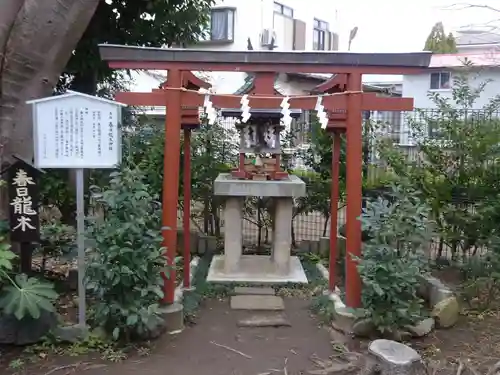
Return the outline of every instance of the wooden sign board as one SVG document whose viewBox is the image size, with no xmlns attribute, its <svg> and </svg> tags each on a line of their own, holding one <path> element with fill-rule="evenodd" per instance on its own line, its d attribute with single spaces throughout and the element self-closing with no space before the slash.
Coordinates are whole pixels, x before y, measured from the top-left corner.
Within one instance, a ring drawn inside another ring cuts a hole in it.
<svg viewBox="0 0 500 375">
<path fill-rule="evenodd" d="M 35 168 L 31 165 L 21 160 L 19 160 L 10 166 L 7 172 L 7 179 L 9 198 L 9 212 L 10 234 L 11 241 L 25 243 L 34 242 L 38 242 L 40 237 L 39 230 L 39 214 L 38 210 L 39 202 L 39 179 L 40 171 Z"/>
</svg>

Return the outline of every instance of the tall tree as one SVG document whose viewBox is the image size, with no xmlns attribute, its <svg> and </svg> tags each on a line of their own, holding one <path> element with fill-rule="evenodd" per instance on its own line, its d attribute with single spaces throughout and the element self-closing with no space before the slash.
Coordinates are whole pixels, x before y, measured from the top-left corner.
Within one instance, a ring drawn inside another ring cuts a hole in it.
<svg viewBox="0 0 500 375">
<path fill-rule="evenodd" d="M 183 45 L 193 43 L 205 31 L 210 15 L 210 9 L 215 0 L 127 0 L 123 1 L 109 0 L 101 1 L 82 38 L 78 44 L 62 76 L 61 83 L 63 87 L 90 94 L 95 94 L 99 84 L 106 82 L 114 83 L 116 79 L 116 71 L 112 71 L 100 58 L 97 45 L 101 43 L 121 44 L 160 47 L 161 46 Z"/>
<path fill-rule="evenodd" d="M 436 53 L 456 53 L 457 51 L 456 42 L 452 32 L 447 35 L 445 34 L 444 27 L 442 22 L 437 22 L 433 27 L 429 35 L 426 40 L 424 48 L 425 51 L 430 51 Z"/>
<path fill-rule="evenodd" d="M 178 44 L 193 41 L 204 29 L 209 17 L 209 9 L 215 0 L 123 0 L 2 0 L 0 16 L 0 163 L 7 161 L 14 152 L 28 159 L 32 158 L 32 128 L 30 111 L 25 104 L 26 100 L 50 95 L 58 80 L 62 88 L 70 87 L 91 94 L 95 93 L 99 83 L 113 82 L 116 75 L 100 61 L 97 43 L 110 43 L 155 46 Z"/>
<path fill-rule="evenodd" d="M 30 160 L 32 156 L 32 128 L 30 111 L 25 104 L 26 100 L 37 98 L 51 93 L 70 57 L 101 0 L 2 0 L 0 16 L 0 163 L 7 161 L 14 152 Z"/>
<path fill-rule="evenodd" d="M 52 94 L 56 84 L 59 92 L 69 88 L 90 94 L 96 94 L 98 86 L 108 88 L 121 82 L 117 73 L 112 71 L 100 60 L 97 45 L 101 43 L 108 43 L 153 46 L 167 46 L 192 42 L 204 31 L 210 15 L 209 10 L 215 0 L 42 0 L 1 0 L 0 23 L 0 166 L 11 161 L 11 154 L 16 153 L 28 160 L 33 157 L 31 114 L 24 101 Z M 67 172 L 62 170 L 56 172 L 58 182 Z M 3 201 L 0 196 L 0 208 Z"/>
</svg>

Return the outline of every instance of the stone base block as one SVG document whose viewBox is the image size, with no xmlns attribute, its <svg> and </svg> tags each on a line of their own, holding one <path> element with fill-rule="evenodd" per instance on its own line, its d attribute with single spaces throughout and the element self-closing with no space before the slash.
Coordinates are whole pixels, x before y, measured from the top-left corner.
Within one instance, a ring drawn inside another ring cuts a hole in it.
<svg viewBox="0 0 500 375">
<path fill-rule="evenodd" d="M 88 327 L 82 326 L 78 324 L 74 324 L 76 325 L 60 326 L 56 327 L 51 333 L 60 341 L 66 343 L 75 343 L 79 341 L 83 340 L 88 336 L 89 332 Z"/>
<path fill-rule="evenodd" d="M 243 283 L 266 284 L 299 283 L 308 283 L 307 277 L 300 261 L 297 257 L 293 256 L 290 259 L 290 269 L 288 273 L 280 273 L 276 271 L 274 264 L 269 256 L 251 255 L 245 255 L 241 257 L 238 269 L 231 272 L 225 272 L 223 255 L 219 255 L 213 257 L 207 278 L 207 282 L 238 282 Z"/>
<path fill-rule="evenodd" d="M 170 334 L 176 334 L 181 332 L 184 328 L 184 322 L 183 305 L 179 303 L 174 303 L 174 304 L 162 307 L 161 312 L 162 317 L 163 317 L 165 322 L 166 332 Z"/>
<path fill-rule="evenodd" d="M 340 292 L 338 289 L 334 292 L 328 294 L 329 299 L 333 302 L 333 308 L 334 320 L 332 324 L 334 328 L 346 334 L 350 335 L 354 334 L 358 335 L 359 334 L 354 332 L 357 318 L 346 306 L 342 300 L 340 296 Z"/>
</svg>

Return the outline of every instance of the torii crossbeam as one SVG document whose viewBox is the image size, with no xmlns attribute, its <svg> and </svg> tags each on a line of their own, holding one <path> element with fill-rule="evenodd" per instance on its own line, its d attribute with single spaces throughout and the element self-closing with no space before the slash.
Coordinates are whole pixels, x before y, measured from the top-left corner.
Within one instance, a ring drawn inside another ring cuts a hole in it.
<svg viewBox="0 0 500 375">
<path fill-rule="evenodd" d="M 234 71 L 252 73 L 339 73 L 346 74 L 346 91 L 352 93 L 338 96 L 328 96 L 323 99 L 324 108 L 329 111 L 345 110 L 345 128 L 347 139 L 347 206 L 346 235 L 347 239 L 346 302 L 349 307 L 359 307 L 361 303 L 361 282 L 352 256 L 361 256 L 361 225 L 358 219 L 362 208 L 362 120 L 361 115 L 363 110 L 402 111 L 413 109 L 413 99 L 403 98 L 380 98 L 373 94 L 362 93 L 362 74 L 416 74 L 429 66 L 431 52 L 408 53 L 372 53 L 306 52 L 244 51 L 238 52 L 122 46 L 112 45 L 99 45 L 101 57 L 113 69 L 147 69 L 168 71 L 167 85 L 163 89 L 145 93 L 119 93 L 115 99 L 130 105 L 143 106 L 166 106 L 163 200 L 162 229 L 169 265 L 173 265 L 176 251 L 176 242 L 181 116 L 182 107 L 203 107 L 204 97 L 197 93 L 182 90 L 182 71 Z M 281 98 L 259 97 L 259 91 L 249 97 L 251 108 L 267 109 L 280 107 Z M 211 95 L 213 105 L 220 108 L 240 108 L 240 97 Z M 308 98 L 289 98 L 290 109 L 314 110 L 317 98 L 312 96 Z M 165 303 L 174 303 L 175 277 L 175 268 L 171 266 L 170 277 L 165 284 Z"/>
</svg>

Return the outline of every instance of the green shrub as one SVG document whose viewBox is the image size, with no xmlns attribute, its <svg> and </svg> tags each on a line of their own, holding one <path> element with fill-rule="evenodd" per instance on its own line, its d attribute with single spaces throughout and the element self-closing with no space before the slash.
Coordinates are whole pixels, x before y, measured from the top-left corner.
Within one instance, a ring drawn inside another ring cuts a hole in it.
<svg viewBox="0 0 500 375">
<path fill-rule="evenodd" d="M 89 256 L 86 285 L 95 298 L 94 319 L 96 324 L 111 333 L 115 339 L 131 340 L 136 337 L 145 337 L 161 323 L 159 315 L 159 300 L 163 297 L 161 273 L 165 271 L 166 262 L 160 229 L 160 219 L 155 208 L 155 203 L 144 180 L 144 174 L 137 168 L 122 167 L 120 171 L 111 173 L 109 185 L 106 189 L 92 187 L 92 202 L 96 212 L 103 212 L 104 217 L 92 219 L 88 229 L 88 238 L 95 242 Z"/>
<path fill-rule="evenodd" d="M 431 242 L 433 225 L 429 218 L 430 214 L 430 209 L 420 201 L 414 191 L 401 185 L 392 185 L 392 194 L 395 198 L 393 203 L 381 198 L 368 201 L 361 217 L 363 230 L 368 232 L 371 239 L 363 243 L 363 256 L 359 261 L 358 267 L 363 284 L 363 292 L 362 297 L 364 309 L 363 313 L 371 320 L 380 332 L 393 332 L 397 329 L 416 322 L 424 316 L 423 301 L 416 295 L 422 276 L 428 272 L 428 263 L 424 248 Z"/>
</svg>

